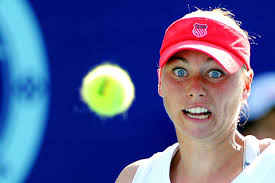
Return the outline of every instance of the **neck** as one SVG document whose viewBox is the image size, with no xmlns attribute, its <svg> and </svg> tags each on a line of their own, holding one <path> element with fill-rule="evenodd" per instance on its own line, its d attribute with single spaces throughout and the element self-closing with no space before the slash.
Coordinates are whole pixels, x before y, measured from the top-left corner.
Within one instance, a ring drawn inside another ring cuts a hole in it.
<svg viewBox="0 0 275 183">
<path fill-rule="evenodd" d="M 178 172 L 177 176 L 182 176 L 181 180 L 184 179 L 192 178 L 192 182 L 202 182 L 206 182 L 206 180 L 211 180 L 211 177 L 217 177 L 222 175 L 221 172 L 224 171 L 233 171 L 237 170 L 237 172 L 241 171 L 242 166 L 243 138 L 241 134 L 237 130 L 227 135 L 224 139 L 216 138 L 214 142 L 209 143 L 209 141 L 189 139 L 185 138 L 187 137 L 181 138 L 178 135 L 179 146 L 179 150 L 172 162 L 173 167 L 170 167 L 176 171 L 174 172 Z M 237 160 L 241 163 L 236 163 Z M 194 181 L 194 178 L 198 180 Z"/>
</svg>

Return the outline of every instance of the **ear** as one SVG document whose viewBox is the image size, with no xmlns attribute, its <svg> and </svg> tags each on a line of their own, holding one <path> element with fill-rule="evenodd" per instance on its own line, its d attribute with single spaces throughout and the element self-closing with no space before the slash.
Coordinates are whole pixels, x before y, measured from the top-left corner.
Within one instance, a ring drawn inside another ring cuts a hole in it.
<svg viewBox="0 0 275 183">
<path fill-rule="evenodd" d="M 159 96 L 162 96 L 161 91 L 161 71 L 160 67 L 157 71 L 158 77 L 158 90 Z"/>
<path fill-rule="evenodd" d="M 246 74 L 247 77 L 245 81 L 245 85 L 243 93 L 243 99 L 245 100 L 249 97 L 251 89 L 252 80 L 253 80 L 254 73 L 252 69 L 250 69 Z"/>
</svg>

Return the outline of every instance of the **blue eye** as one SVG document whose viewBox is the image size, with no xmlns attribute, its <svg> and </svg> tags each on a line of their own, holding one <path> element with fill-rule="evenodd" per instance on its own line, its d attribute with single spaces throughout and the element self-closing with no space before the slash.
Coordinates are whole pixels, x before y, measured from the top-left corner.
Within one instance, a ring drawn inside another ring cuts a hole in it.
<svg viewBox="0 0 275 183">
<path fill-rule="evenodd" d="M 210 71 L 208 74 L 209 77 L 214 78 L 220 78 L 223 74 L 223 73 L 217 70 L 212 70 L 214 71 Z"/>
<path fill-rule="evenodd" d="M 181 68 L 176 68 L 172 70 L 174 71 L 172 72 L 174 72 L 176 76 L 181 77 L 186 76 L 187 75 L 187 71 L 185 69 Z"/>
</svg>

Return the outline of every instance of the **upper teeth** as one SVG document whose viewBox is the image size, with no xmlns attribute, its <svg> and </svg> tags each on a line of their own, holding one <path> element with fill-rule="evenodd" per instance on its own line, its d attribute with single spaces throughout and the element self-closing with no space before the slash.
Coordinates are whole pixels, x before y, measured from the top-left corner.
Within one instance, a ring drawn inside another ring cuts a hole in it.
<svg viewBox="0 0 275 183">
<path fill-rule="evenodd" d="M 196 108 L 192 108 L 186 109 L 187 112 L 194 113 L 204 113 L 208 112 L 208 109 L 207 109 L 203 107 L 194 107 Z"/>
</svg>

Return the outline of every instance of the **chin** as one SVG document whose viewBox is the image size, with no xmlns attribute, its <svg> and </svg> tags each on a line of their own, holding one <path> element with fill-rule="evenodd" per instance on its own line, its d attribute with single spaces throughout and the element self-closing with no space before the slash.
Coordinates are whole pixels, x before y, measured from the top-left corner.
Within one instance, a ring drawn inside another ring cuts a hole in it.
<svg viewBox="0 0 275 183">
<path fill-rule="evenodd" d="M 194 139 L 205 139 L 211 137 L 212 133 L 209 132 L 209 130 L 193 129 L 193 130 L 189 132 L 190 137 L 192 137 Z"/>
<path fill-rule="evenodd" d="M 196 140 L 209 138 L 214 135 L 213 127 L 208 126 L 200 127 L 192 125 L 185 125 L 187 124 L 181 121 L 181 124 L 177 123 L 177 125 L 175 125 L 177 135 L 179 135 L 187 138 L 198 139 Z"/>
</svg>

